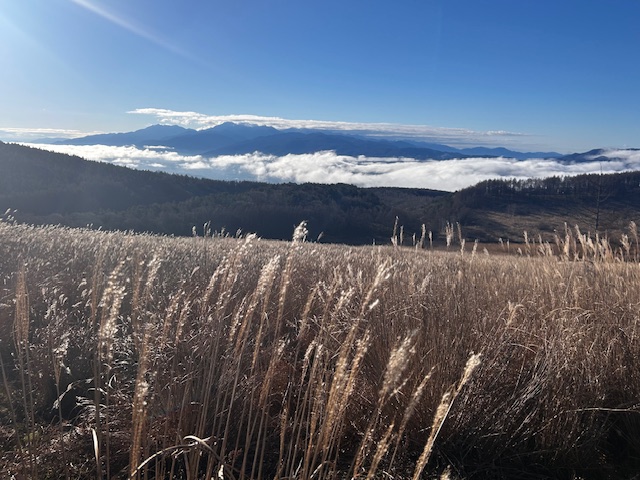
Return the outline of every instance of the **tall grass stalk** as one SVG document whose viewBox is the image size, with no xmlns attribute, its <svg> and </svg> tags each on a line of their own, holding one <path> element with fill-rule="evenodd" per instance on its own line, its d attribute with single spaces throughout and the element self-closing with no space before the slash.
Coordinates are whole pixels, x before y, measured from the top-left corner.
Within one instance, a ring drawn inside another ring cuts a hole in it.
<svg viewBox="0 0 640 480">
<path fill-rule="evenodd" d="M 638 241 L 632 225 L 625 237 L 592 236 L 571 226 L 551 238 L 529 235 L 519 258 L 505 241 L 500 255 L 477 255 L 478 242 L 468 254 L 402 247 L 402 229 L 396 228 L 397 248 L 336 246 L 307 243 L 302 229 L 294 242 L 269 242 L 250 236 L 239 238 L 211 234 L 185 239 L 0 223 L 0 335 L 13 341 L 0 343 L 2 390 L 0 400 L 0 472 L 18 478 L 250 479 L 431 478 L 509 478 L 515 476 L 534 478 L 631 478 L 640 468 L 640 396 L 638 315 L 640 274 L 636 260 Z M 446 226 L 450 239 L 466 243 L 456 223 Z M 416 246 L 427 239 L 425 228 Z"/>
</svg>

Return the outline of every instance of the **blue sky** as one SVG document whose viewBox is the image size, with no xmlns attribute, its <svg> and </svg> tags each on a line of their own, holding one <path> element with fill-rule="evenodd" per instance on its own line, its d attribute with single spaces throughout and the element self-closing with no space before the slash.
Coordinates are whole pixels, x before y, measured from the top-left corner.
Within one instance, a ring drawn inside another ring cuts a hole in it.
<svg viewBox="0 0 640 480">
<path fill-rule="evenodd" d="M 309 1 L 277 0 L 0 0 L 0 138 L 11 139 L 134 130 L 168 118 L 157 111 L 191 112 L 216 117 L 244 114 L 292 120 L 312 120 L 425 126 L 425 136 L 432 129 L 457 129 L 460 145 L 468 134 L 475 143 L 531 150 L 583 151 L 598 147 L 640 147 L 640 2 L 636 0 L 491 0 L 400 0 L 395 2 L 372 0 Z"/>
</svg>

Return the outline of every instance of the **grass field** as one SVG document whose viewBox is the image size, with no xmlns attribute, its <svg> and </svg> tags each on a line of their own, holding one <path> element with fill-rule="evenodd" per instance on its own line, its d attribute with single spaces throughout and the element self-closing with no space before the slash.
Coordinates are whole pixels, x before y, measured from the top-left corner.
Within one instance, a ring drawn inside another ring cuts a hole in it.
<svg viewBox="0 0 640 480">
<path fill-rule="evenodd" d="M 255 238 L 175 238 L 50 227 L 29 227 L 0 221 L 0 469 L 4 478 L 277 479 L 558 478 L 632 478 L 640 469 L 640 278 L 635 231 L 619 240 L 619 247 L 569 231 L 554 246 L 532 242 L 500 248 L 505 254 L 489 254 L 471 244 L 451 246 L 449 252 L 407 247 L 353 247 L 304 243 L 301 229 L 291 243 L 265 241 Z"/>
</svg>

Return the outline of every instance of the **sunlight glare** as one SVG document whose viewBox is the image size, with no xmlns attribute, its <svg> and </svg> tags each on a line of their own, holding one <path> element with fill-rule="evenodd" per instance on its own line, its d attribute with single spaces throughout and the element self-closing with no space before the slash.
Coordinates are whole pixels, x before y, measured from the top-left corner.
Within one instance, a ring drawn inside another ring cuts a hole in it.
<svg viewBox="0 0 640 480">
<path fill-rule="evenodd" d="M 89 0 L 69 0 L 73 3 L 91 12 L 116 25 L 132 33 L 137 36 L 149 41 L 166 50 L 200 64 L 205 64 L 201 59 L 182 49 L 170 43 L 140 26 L 107 10 L 100 6 L 96 5 Z"/>
</svg>

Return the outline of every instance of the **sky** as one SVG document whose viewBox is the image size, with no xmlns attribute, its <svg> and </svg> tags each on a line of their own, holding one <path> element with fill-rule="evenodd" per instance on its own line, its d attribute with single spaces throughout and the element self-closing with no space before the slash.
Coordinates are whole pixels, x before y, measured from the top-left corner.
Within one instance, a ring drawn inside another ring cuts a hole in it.
<svg viewBox="0 0 640 480">
<path fill-rule="evenodd" d="M 396 2 L 375 0 L 326 0 L 315 2 L 287 0 L 0 0 L 0 138 L 7 140 L 75 136 L 91 133 L 129 131 L 167 120 L 166 116 L 131 112 L 188 112 L 210 117 L 249 115 L 295 122 L 304 120 L 361 125 L 372 123 L 458 132 L 449 143 L 468 146 L 469 136 L 488 146 L 504 146 L 525 150 L 585 151 L 594 148 L 640 147 L 640 27 L 639 0 L 401 0 Z"/>
</svg>

